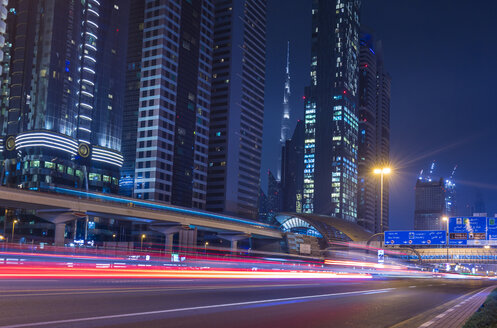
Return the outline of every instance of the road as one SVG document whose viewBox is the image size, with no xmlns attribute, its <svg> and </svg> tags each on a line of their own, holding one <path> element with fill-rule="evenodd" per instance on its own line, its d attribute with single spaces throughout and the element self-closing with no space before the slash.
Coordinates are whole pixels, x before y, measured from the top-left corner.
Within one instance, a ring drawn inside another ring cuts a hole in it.
<svg viewBox="0 0 497 328">
<path fill-rule="evenodd" d="M 389 327 L 395 325 L 399 327 L 416 327 L 430 316 L 435 308 L 492 284 L 492 282 L 479 280 L 417 279 L 329 280 L 199 280 L 171 279 L 163 280 L 141 279 L 23 279 L 0 280 L 0 327 L 210 327 Z"/>
</svg>

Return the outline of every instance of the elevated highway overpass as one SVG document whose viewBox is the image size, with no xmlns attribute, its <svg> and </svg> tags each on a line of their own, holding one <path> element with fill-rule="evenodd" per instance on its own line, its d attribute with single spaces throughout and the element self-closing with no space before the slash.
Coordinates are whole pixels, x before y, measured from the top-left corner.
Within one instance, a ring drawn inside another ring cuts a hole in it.
<svg viewBox="0 0 497 328">
<path fill-rule="evenodd" d="M 60 245 L 64 243 L 65 224 L 70 221 L 81 217 L 92 216 L 123 220 L 137 221 L 151 225 L 153 229 L 166 235 L 177 232 L 183 227 L 193 227 L 201 229 L 211 229 L 225 234 L 227 239 L 231 239 L 236 242 L 236 238 L 242 238 L 248 236 L 279 239 L 285 234 L 276 227 L 263 223 L 231 216 L 175 206 L 113 195 L 97 193 L 90 193 L 64 188 L 53 187 L 46 192 L 0 187 L 0 207 L 9 208 L 35 210 L 38 216 L 55 224 L 55 243 Z"/>
</svg>

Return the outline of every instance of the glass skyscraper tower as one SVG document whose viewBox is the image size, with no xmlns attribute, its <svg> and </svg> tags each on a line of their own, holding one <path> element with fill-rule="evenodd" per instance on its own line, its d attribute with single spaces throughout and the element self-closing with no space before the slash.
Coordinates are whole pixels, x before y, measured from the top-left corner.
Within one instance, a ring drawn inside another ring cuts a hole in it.
<svg viewBox="0 0 497 328">
<path fill-rule="evenodd" d="M 357 103 L 358 83 L 359 27 L 360 0 L 314 0 L 312 8 L 311 75 L 311 85 L 305 90 L 305 124 L 304 171 L 303 212 L 329 215 L 356 222 L 357 216 L 357 165 L 358 133 Z"/>
<path fill-rule="evenodd" d="M 124 84 L 124 68 L 126 48 L 126 33 L 128 9 L 126 2 L 97 0 L 69 1 L 41 0 L 14 0 L 9 3 L 9 16 L 7 20 L 8 42 L 12 44 L 10 51 L 8 78 L 9 84 L 8 98 L 1 128 L 3 144 L 3 183 L 18 185 L 24 188 L 35 189 L 56 185 L 62 185 L 117 193 L 119 169 L 123 161 L 121 153 L 121 130 Z"/>
<path fill-rule="evenodd" d="M 228 213 L 253 218 L 257 216 L 260 176 L 264 107 L 266 32 L 266 0 L 214 0 L 215 11 L 211 114 L 210 125 L 207 209 L 211 211 Z"/>
<path fill-rule="evenodd" d="M 212 41 L 214 7 L 211 0 L 182 1 L 178 0 L 145 0 L 144 15 L 137 13 L 133 14 L 144 16 L 142 53 L 136 151 L 134 196 L 138 198 L 165 202 L 181 206 L 205 209 L 207 185 L 207 168 L 211 87 Z M 132 125 L 125 129 L 134 129 Z"/>
</svg>

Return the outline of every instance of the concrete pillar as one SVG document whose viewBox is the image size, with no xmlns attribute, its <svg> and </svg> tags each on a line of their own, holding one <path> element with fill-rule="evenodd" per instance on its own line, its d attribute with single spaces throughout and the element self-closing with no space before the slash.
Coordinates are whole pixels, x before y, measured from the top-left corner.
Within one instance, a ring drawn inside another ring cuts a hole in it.
<svg viewBox="0 0 497 328">
<path fill-rule="evenodd" d="M 231 250 L 232 252 L 236 252 L 237 250 L 237 242 L 239 241 L 235 240 L 231 240 Z"/>
<path fill-rule="evenodd" d="M 165 234 L 165 253 L 172 253 L 173 247 L 173 241 L 174 233 L 167 233 L 169 234 Z"/>
<path fill-rule="evenodd" d="M 78 218 L 86 216 L 86 214 L 76 211 L 64 209 L 50 209 L 46 210 L 38 210 L 36 215 L 54 224 L 55 225 L 54 244 L 57 246 L 65 246 L 65 231 L 66 223 L 70 221 L 77 220 Z"/>
<path fill-rule="evenodd" d="M 230 241 L 231 245 L 231 248 L 230 248 L 232 252 L 236 252 L 238 248 L 237 246 L 239 240 L 243 240 L 252 237 L 248 234 L 232 234 L 224 233 L 222 234 L 218 234 L 218 237 L 222 239 Z"/>
<path fill-rule="evenodd" d="M 65 222 L 61 222 L 59 223 L 55 223 L 55 233 L 54 238 L 55 246 L 64 246 L 65 244 L 65 230 L 66 224 Z"/>
</svg>

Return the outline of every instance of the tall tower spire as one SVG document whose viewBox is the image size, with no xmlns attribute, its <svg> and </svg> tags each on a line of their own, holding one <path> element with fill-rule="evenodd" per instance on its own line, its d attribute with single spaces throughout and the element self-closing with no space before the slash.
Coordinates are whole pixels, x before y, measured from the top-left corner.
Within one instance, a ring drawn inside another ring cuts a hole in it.
<svg viewBox="0 0 497 328">
<path fill-rule="evenodd" d="M 289 137 L 290 131 L 289 121 L 290 123 L 290 108 L 289 104 L 290 92 L 290 81 L 289 58 L 289 40 L 287 43 L 287 57 L 285 75 L 284 97 L 283 98 L 283 113 L 281 127 L 281 134 L 280 141 L 283 147 L 286 141 Z"/>
</svg>

